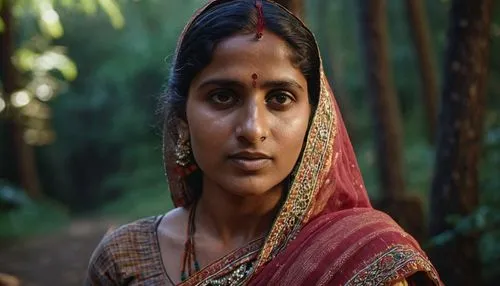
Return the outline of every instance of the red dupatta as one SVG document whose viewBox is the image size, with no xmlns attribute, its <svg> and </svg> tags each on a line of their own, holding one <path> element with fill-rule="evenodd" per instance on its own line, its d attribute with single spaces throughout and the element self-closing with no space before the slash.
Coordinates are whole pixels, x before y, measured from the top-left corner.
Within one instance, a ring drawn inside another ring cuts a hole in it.
<svg viewBox="0 0 500 286">
<path fill-rule="evenodd" d="M 303 153 L 297 164 L 287 196 L 265 241 L 255 241 L 209 265 L 180 285 L 209 285 L 213 283 L 233 281 L 238 284 L 261 285 L 383 285 L 409 277 L 418 272 L 423 272 L 429 284 L 442 285 L 436 271 L 416 241 L 399 227 L 390 217 L 372 208 L 365 188 L 352 146 L 333 94 L 322 70 L 319 100 L 308 133 Z M 165 147 L 166 170 L 173 199 L 176 206 L 185 206 L 190 202 L 182 177 L 176 174 L 173 156 Z M 183 34 L 197 17 L 208 9 L 230 0 L 212 0 L 197 12 L 190 23 L 185 28 Z M 177 46 L 184 40 L 182 35 Z"/>
</svg>

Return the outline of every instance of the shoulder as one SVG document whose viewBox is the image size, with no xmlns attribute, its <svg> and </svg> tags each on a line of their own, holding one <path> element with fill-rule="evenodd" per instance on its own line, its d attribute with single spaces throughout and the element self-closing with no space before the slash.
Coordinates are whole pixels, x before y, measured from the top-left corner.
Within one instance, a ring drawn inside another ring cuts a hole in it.
<svg viewBox="0 0 500 286">
<path fill-rule="evenodd" d="M 142 261 L 149 260 L 146 256 L 154 255 L 155 236 L 156 225 L 160 220 L 162 216 L 155 216 L 142 219 L 136 221 L 122 226 L 106 234 L 95 249 L 91 257 L 88 268 L 87 279 L 87 285 L 112 285 L 121 280 L 124 273 L 133 272 L 142 267 Z"/>
<path fill-rule="evenodd" d="M 189 213 L 185 208 L 176 208 L 171 210 L 163 216 L 163 218 L 160 226 L 162 227 L 166 227 L 172 230 L 176 231 L 183 230 L 180 232 L 184 233 L 183 228 L 185 224 L 186 224 L 188 219 Z"/>
<path fill-rule="evenodd" d="M 345 245 L 342 256 L 348 257 L 353 263 L 354 275 L 351 279 L 355 284 L 370 279 L 382 279 L 390 285 L 407 285 L 405 280 L 417 272 L 424 273 L 426 282 L 433 282 L 439 285 L 439 277 L 427 255 L 422 249 L 419 243 L 387 214 L 378 210 L 361 208 L 352 210 L 340 220 L 340 224 L 330 226 L 329 230 L 332 234 L 336 228 L 343 228 L 341 236 L 334 238 Z"/>
<path fill-rule="evenodd" d="M 154 238 L 154 234 L 156 227 L 162 216 L 152 216 L 135 221 L 121 226 L 105 235 L 100 244 L 104 248 L 105 248 L 112 253 L 125 251 L 138 246 L 136 243 L 147 242 Z"/>
<path fill-rule="evenodd" d="M 162 218 L 161 222 L 158 226 L 157 231 L 160 242 L 163 246 L 168 245 L 174 248 L 181 247 L 184 242 L 185 238 L 185 233 L 187 225 L 188 217 L 188 211 L 183 208 L 177 208 L 170 211 Z"/>
</svg>

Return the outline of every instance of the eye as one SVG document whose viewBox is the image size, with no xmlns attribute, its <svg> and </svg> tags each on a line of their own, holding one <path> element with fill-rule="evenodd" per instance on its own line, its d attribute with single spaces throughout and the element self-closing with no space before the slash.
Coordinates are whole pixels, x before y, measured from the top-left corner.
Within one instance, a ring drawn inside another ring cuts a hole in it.
<svg viewBox="0 0 500 286">
<path fill-rule="evenodd" d="M 284 109 L 291 105 L 295 100 L 294 96 L 290 93 L 285 91 L 276 91 L 269 94 L 266 99 L 266 103 L 273 108 L 278 109 Z"/>
<path fill-rule="evenodd" d="M 219 90 L 216 90 L 209 95 L 209 98 L 211 102 L 217 105 L 224 106 L 229 106 L 235 103 L 237 99 L 235 93 L 230 90 L 223 89 Z"/>
</svg>

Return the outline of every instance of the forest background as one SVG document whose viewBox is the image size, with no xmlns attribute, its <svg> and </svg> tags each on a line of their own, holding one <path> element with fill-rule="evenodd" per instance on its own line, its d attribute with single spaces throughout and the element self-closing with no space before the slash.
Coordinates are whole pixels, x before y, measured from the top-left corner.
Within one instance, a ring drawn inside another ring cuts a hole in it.
<svg viewBox="0 0 500 286">
<path fill-rule="evenodd" d="M 161 116 L 158 112 L 158 99 L 168 75 L 169 66 L 180 31 L 202 0 L 39 0 L 0 0 L 2 19 L 0 23 L 2 56 L 0 111 L 0 249 L 22 248 L 20 241 L 27 241 L 61 232 L 76 220 L 110 220 L 124 222 L 165 212 L 172 207 L 162 166 L 161 139 Z M 436 203 L 437 181 L 445 175 L 439 172 L 439 140 L 443 125 L 447 91 L 454 82 L 447 81 L 450 27 L 465 23 L 454 23 L 452 5 L 463 1 L 438 0 L 414 1 L 390 0 L 384 1 L 311 0 L 287 2 L 303 2 L 297 11 L 316 34 L 324 60 L 325 69 L 340 104 L 370 195 L 376 206 L 384 209 L 409 225 L 427 250 L 451 248 L 453 253 L 462 251 L 459 241 L 473 239 L 477 257 L 478 285 L 491 285 L 500 279 L 500 89 L 500 5 L 493 5 L 487 33 L 489 57 L 485 57 L 485 101 L 471 110 L 482 110 L 479 135 L 470 148 L 478 152 L 477 165 L 471 164 L 470 169 L 478 171 L 477 184 L 451 193 L 466 202 L 448 202 L 467 205 L 464 211 L 435 212 L 444 202 Z M 368 72 L 377 70 L 372 55 L 388 58 L 379 80 L 387 79 L 390 87 L 382 93 L 391 95 L 396 108 L 391 111 L 396 133 L 384 139 L 397 144 L 394 154 L 401 149 L 401 159 L 387 153 L 388 161 L 380 160 L 380 136 L 385 133 L 372 103 L 377 96 Z M 429 114 L 429 85 L 422 84 L 422 59 L 415 41 L 415 26 L 426 31 L 428 52 L 424 55 L 432 69 L 426 80 L 434 79 L 435 112 Z M 383 172 L 391 172 L 392 165 L 401 181 L 400 191 L 388 191 Z M 446 261 L 437 263 L 446 278 L 453 277 L 455 260 L 448 256 Z M 377 40 L 369 39 L 372 31 L 383 33 L 386 42 L 376 48 Z M 412 23 L 411 3 L 420 5 L 419 18 Z M 445 220 L 446 227 L 437 232 L 433 221 Z M 36 267 L 21 257 L 21 263 L 27 268 Z M 23 280 L 23 272 L 12 270 L 12 274 Z M 480 0 L 471 5 L 483 6 L 488 0 Z M 0 273 L 11 268 L 0 264 Z M 7 264 L 13 258 L 0 259 Z M 86 262 L 89 256 L 77 258 Z M 370 33 L 370 25 L 376 26 Z"/>
</svg>

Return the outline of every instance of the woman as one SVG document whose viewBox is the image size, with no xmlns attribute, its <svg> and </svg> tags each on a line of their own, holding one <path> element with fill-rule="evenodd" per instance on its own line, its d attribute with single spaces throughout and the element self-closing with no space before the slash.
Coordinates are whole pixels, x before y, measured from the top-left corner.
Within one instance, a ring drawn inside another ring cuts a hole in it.
<svg viewBox="0 0 500 286">
<path fill-rule="evenodd" d="M 162 216 L 144 219 L 122 227 L 105 237 L 91 258 L 87 282 L 92 285 L 403 285 L 415 283 L 419 285 L 441 285 L 437 273 L 415 240 L 386 215 L 371 208 L 354 153 L 332 93 L 323 73 L 317 45 L 311 32 L 287 10 L 272 1 L 238 0 L 215 0 L 203 7 L 186 27 L 178 45 L 165 98 L 165 120 L 164 143 L 165 165 L 173 199 L 177 208 Z"/>
</svg>

